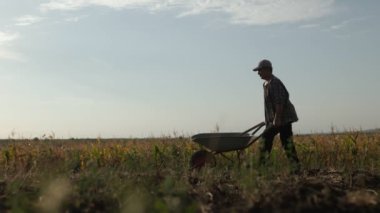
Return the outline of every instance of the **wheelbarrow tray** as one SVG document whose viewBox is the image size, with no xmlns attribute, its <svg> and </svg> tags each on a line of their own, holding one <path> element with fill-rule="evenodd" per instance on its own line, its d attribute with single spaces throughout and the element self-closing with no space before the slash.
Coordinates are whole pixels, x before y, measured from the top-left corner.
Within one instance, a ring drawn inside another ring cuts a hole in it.
<svg viewBox="0 0 380 213">
<path fill-rule="evenodd" d="M 192 136 L 191 140 L 205 147 L 211 151 L 218 153 L 231 151 L 244 149 L 245 148 L 250 144 L 252 138 L 253 137 L 247 134 L 242 134 L 241 132 L 235 133 L 231 132 L 233 133 L 205 133 L 199 134 Z"/>
</svg>

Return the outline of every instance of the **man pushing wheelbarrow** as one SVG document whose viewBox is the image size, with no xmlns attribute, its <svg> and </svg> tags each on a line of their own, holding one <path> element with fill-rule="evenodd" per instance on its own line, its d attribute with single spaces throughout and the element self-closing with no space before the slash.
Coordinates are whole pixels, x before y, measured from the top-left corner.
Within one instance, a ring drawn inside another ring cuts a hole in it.
<svg viewBox="0 0 380 213">
<path fill-rule="evenodd" d="M 286 155 L 290 162 L 291 166 L 291 172 L 297 175 L 300 171 L 300 164 L 292 138 L 292 123 L 298 121 L 298 118 L 294 107 L 289 98 L 289 94 L 283 83 L 276 77 L 272 74 L 273 70 L 270 60 L 262 60 L 254 70 L 257 71 L 261 78 L 265 81 L 263 85 L 264 89 L 265 115 L 265 122 L 262 122 L 243 132 L 235 133 L 213 133 L 199 134 L 192 136 L 191 140 L 199 144 L 204 148 L 192 155 L 190 162 L 191 168 L 201 168 L 207 163 L 215 164 L 215 160 L 214 155 L 219 154 L 226 158 L 229 158 L 223 152 L 236 151 L 240 163 L 240 151 L 248 147 L 260 138 L 260 150 L 259 163 L 262 167 L 266 165 L 272 149 L 274 136 L 279 133 L 282 145 L 285 150 Z M 265 130 L 258 136 L 254 135 L 264 126 L 266 126 Z M 252 131 L 252 134 L 247 134 Z"/>
<path fill-rule="evenodd" d="M 294 107 L 289 98 L 289 94 L 286 88 L 279 78 L 273 75 L 273 68 L 271 62 L 265 59 L 260 61 L 257 67 L 252 70 L 257 71 L 259 76 L 265 81 L 263 85 L 264 93 L 265 119 L 266 129 L 261 136 L 260 145 L 260 154 L 259 161 L 260 165 L 265 165 L 270 155 L 272 149 L 274 136 L 275 137 L 279 132 L 282 145 L 289 160 L 291 165 L 291 172 L 297 175 L 300 171 L 300 164 L 292 138 L 293 134 L 292 129 L 292 123 L 298 121 L 298 118 Z"/>
</svg>

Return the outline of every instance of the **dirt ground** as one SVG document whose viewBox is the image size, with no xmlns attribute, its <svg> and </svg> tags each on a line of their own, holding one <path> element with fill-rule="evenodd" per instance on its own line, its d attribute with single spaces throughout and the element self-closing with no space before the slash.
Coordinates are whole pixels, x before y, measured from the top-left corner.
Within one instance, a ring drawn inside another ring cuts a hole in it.
<svg viewBox="0 0 380 213">
<path fill-rule="evenodd" d="M 380 176 L 364 171 L 354 171 L 349 175 L 332 169 L 330 170 L 315 170 L 305 171 L 300 175 L 296 175 L 276 180 L 274 180 L 256 192 L 245 192 L 235 183 L 228 180 L 228 177 L 215 184 L 207 191 L 197 191 L 194 180 L 194 189 L 192 196 L 200 199 L 203 204 L 201 208 L 201 212 L 380 212 L 380 198 L 378 194 L 380 191 Z"/>
</svg>

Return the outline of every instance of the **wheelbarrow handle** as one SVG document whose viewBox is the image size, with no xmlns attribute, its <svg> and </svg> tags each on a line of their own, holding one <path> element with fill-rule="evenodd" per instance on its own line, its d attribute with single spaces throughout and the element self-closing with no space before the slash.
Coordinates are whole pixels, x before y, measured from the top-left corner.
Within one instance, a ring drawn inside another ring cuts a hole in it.
<svg viewBox="0 0 380 213">
<path fill-rule="evenodd" d="M 266 123 L 264 122 L 262 122 L 245 131 L 240 135 L 244 135 L 253 130 L 256 129 L 253 134 L 257 132 L 261 127 L 265 126 Z"/>
<path fill-rule="evenodd" d="M 250 140 L 246 146 L 245 148 L 249 147 L 250 146 L 262 136 L 265 132 L 266 130 L 267 132 L 267 129 L 263 130 L 265 131 L 263 132 L 259 135 L 255 137 L 254 134 L 259 131 L 262 127 L 266 125 L 265 122 L 260 123 L 257 127 L 257 129 L 253 132 Z"/>
</svg>

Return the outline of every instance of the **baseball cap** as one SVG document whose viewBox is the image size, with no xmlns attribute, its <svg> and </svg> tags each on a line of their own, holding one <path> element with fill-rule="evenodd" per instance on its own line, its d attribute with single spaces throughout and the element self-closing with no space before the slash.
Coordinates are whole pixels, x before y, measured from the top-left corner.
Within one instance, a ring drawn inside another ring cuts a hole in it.
<svg viewBox="0 0 380 213">
<path fill-rule="evenodd" d="M 262 60 L 261 60 L 256 68 L 253 69 L 253 71 L 257 71 L 264 68 L 272 68 L 272 65 L 270 61 L 266 59 Z"/>
</svg>

